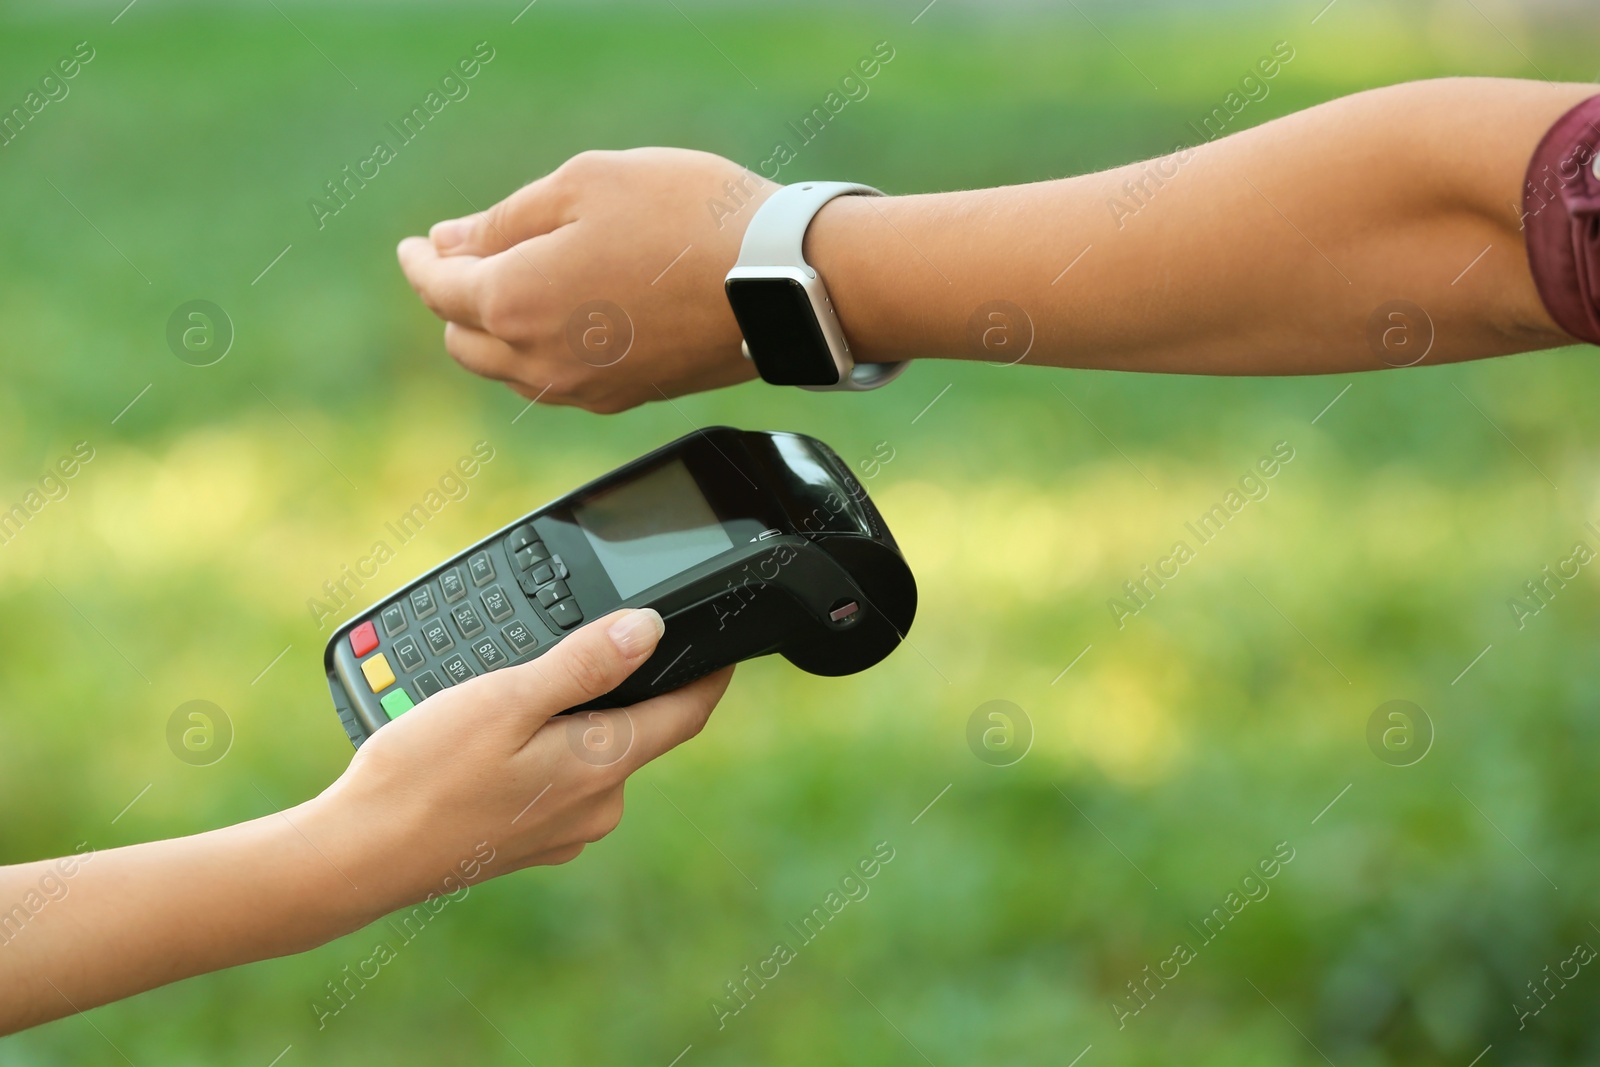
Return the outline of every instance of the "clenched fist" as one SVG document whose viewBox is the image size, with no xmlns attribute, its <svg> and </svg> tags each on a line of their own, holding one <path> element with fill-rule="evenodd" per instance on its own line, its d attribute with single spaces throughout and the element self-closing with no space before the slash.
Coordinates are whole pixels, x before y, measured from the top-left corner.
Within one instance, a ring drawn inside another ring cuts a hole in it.
<svg viewBox="0 0 1600 1067">
<path fill-rule="evenodd" d="M 524 397 L 606 413 L 618 412 L 648 401 L 729 385 L 755 377 L 755 370 L 740 352 L 741 335 L 723 291 L 723 277 L 736 261 L 744 232 L 758 205 L 778 187 L 721 156 L 679 148 L 584 152 L 481 213 L 434 224 L 428 237 L 408 237 L 397 247 L 401 267 L 423 301 L 446 322 L 445 347 L 460 364 L 477 374 L 506 382 Z"/>
</svg>

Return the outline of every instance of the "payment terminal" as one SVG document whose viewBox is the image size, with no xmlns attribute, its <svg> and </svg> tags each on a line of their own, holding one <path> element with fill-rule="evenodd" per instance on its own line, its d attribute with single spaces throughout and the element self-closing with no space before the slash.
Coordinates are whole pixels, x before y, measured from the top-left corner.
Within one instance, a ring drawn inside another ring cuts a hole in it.
<svg viewBox="0 0 1600 1067">
<path fill-rule="evenodd" d="M 445 688 L 544 654 L 577 626 L 621 607 L 654 607 L 665 619 L 665 634 L 653 655 L 614 691 L 571 711 L 632 705 L 742 660 L 775 652 L 812 674 L 835 676 L 861 671 L 888 656 L 912 625 L 917 596 L 913 576 L 876 507 L 839 457 L 819 440 L 800 434 L 713 427 L 684 436 L 521 517 L 442 563 L 337 629 L 324 652 L 327 677 L 343 730 L 357 747 L 384 725 Z"/>
</svg>

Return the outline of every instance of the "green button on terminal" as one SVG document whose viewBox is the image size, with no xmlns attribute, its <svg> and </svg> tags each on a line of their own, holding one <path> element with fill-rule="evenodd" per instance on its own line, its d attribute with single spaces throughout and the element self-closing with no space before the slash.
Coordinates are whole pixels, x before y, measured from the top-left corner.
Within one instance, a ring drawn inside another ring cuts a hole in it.
<svg viewBox="0 0 1600 1067">
<path fill-rule="evenodd" d="M 404 689 L 397 686 L 395 689 L 381 698 L 380 703 L 392 721 L 396 718 L 415 707 L 415 703 Z"/>
</svg>

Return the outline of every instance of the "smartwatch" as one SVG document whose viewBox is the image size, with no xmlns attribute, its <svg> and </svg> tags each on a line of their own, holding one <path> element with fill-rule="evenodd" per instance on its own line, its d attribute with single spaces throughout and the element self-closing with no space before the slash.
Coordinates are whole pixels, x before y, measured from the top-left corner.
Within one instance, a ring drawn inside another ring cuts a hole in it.
<svg viewBox="0 0 1600 1067">
<path fill-rule="evenodd" d="M 757 209 L 744 236 L 738 261 L 725 278 L 725 290 L 744 338 L 743 354 L 753 361 L 763 381 L 821 391 L 873 389 L 888 382 L 904 370 L 906 362 L 855 365 L 822 278 L 803 258 L 803 241 L 812 218 L 827 203 L 839 195 L 884 195 L 870 186 L 843 182 L 803 182 L 782 187 Z"/>
</svg>

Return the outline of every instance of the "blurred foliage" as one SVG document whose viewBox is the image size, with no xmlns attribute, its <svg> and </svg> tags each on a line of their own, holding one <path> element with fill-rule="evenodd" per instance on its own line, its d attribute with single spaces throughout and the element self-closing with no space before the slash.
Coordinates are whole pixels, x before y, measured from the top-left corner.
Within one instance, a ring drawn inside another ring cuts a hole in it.
<svg viewBox="0 0 1600 1067">
<path fill-rule="evenodd" d="M 848 175 L 898 192 L 1038 180 L 1168 151 L 1278 39 L 1298 51 L 1249 124 L 1372 85 L 1455 73 L 1590 78 L 1592 26 L 1493 2 L 1318 5 L 999 8 L 945 1 L 840 7 L 536 4 L 396 9 L 303 4 L 173 7 L 150 1 L 0 11 L 0 105 L 10 108 L 81 39 L 97 56 L 0 157 L 4 390 L 0 392 L 0 503 L 9 506 L 79 440 L 96 456 L 0 555 L 0 861 L 201 831 L 311 796 L 349 759 L 319 671 L 323 640 L 304 603 L 481 438 L 497 458 L 372 584 L 372 598 L 507 519 L 646 448 L 712 421 L 814 432 L 853 462 L 887 440 L 896 456 L 870 485 L 918 573 L 924 600 L 910 646 L 861 677 L 818 680 L 771 661 L 746 665 L 705 736 L 636 777 L 624 826 L 571 867 L 512 875 L 449 908 L 321 1032 L 309 1004 L 390 931 L 382 924 L 307 954 L 196 979 L 0 1042 L 4 1063 L 112 1062 L 106 1038 L 141 1064 L 309 1062 L 642 1063 L 768 1063 L 1059 1063 L 1206 1064 L 1453 1064 L 1573 1062 L 1600 1052 L 1587 971 L 1519 1033 L 1514 1003 L 1579 940 L 1599 943 L 1592 763 L 1600 739 L 1589 672 L 1598 603 L 1587 571 L 1519 631 L 1505 601 L 1590 534 L 1598 462 L 1589 429 L 1599 400 L 1585 350 L 1346 379 L 1209 380 L 924 363 L 880 394 L 827 398 L 752 385 L 606 418 L 538 407 L 455 369 L 391 260 L 396 239 L 489 202 L 583 148 L 681 143 L 755 163 L 878 40 L 897 57 L 783 176 Z M 318 231 L 306 203 L 482 39 L 497 57 L 345 210 Z M 1296 456 L 1222 534 L 1119 631 L 1105 604 L 1281 440 Z M 720 1031 L 709 1005 L 881 840 L 897 850 L 870 888 Z M 1112 1007 L 1283 841 L 1296 859 L 1124 1029 Z M 238 331 L 227 358 L 203 369 L 174 360 L 163 339 L 170 312 L 196 297 L 222 304 Z M 1367 750 L 1368 715 L 1395 697 L 1420 703 L 1438 734 L 1425 760 L 1397 769 Z M 190 698 L 219 703 L 237 731 L 226 759 L 195 769 L 167 751 L 167 717 Z M 1020 704 L 1036 734 L 1022 761 L 997 769 L 968 751 L 968 716 L 993 698 Z"/>
</svg>

